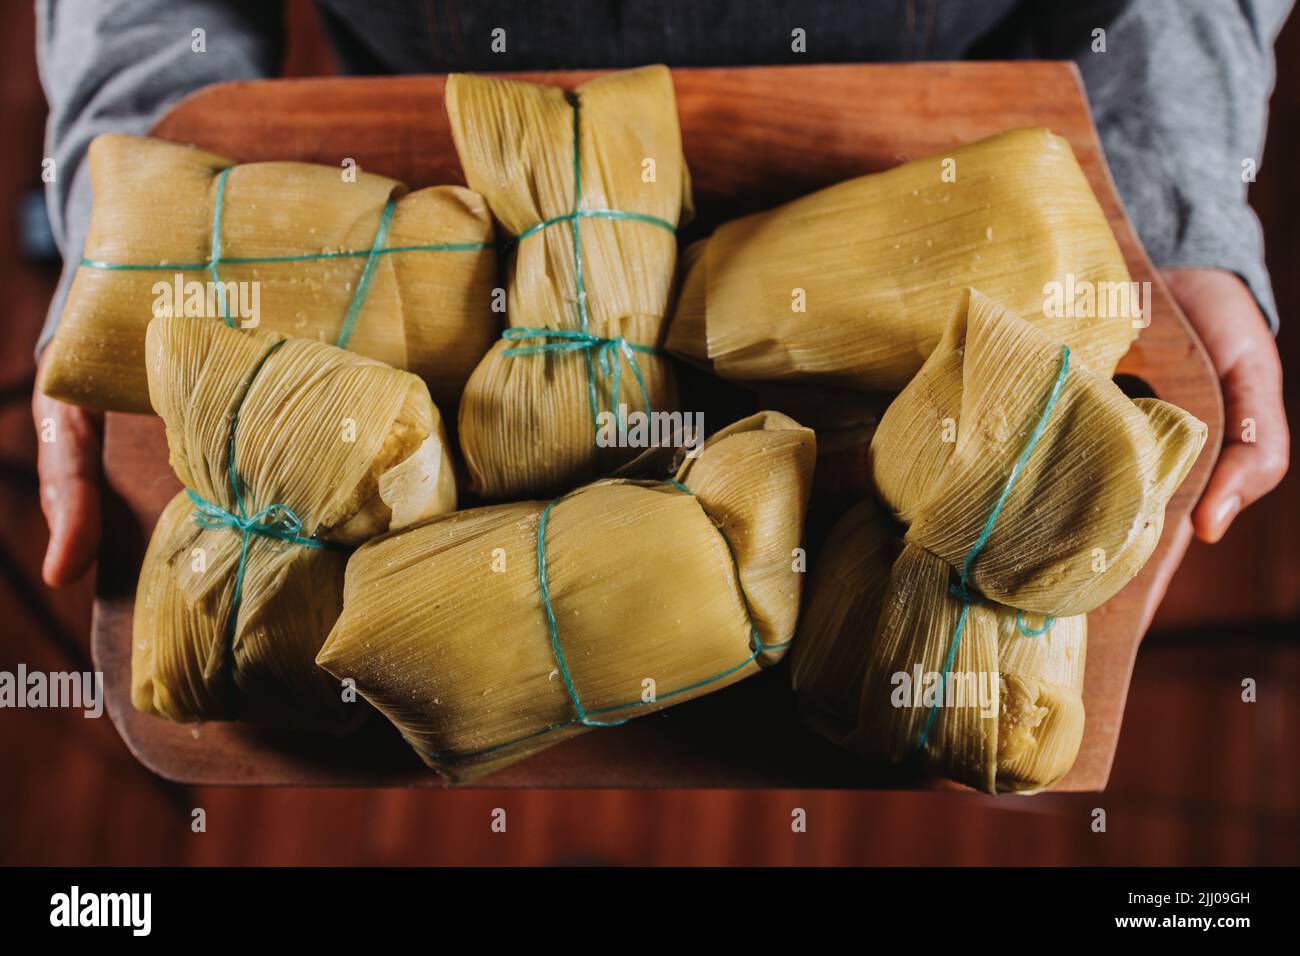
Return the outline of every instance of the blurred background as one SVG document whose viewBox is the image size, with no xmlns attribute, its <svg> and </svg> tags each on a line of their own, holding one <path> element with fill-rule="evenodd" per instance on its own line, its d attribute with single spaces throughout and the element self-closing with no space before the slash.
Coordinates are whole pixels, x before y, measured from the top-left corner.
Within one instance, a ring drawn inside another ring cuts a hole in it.
<svg viewBox="0 0 1300 956">
<path fill-rule="evenodd" d="M 181 787 L 159 779 L 134 761 L 108 719 L 88 720 L 72 710 L 0 710 L 0 832 L 0 863 L 61 865 L 206 864 L 1065 864 L 1297 864 L 1300 856 L 1300 466 L 1277 491 L 1241 516 L 1217 547 L 1194 544 L 1139 654 L 1111 785 L 1104 794 L 1001 798 L 949 793 L 810 791 L 539 791 L 273 790 Z M 19 3 L 8 9 L 0 50 L 6 68 L 0 82 L 8 145 L 0 154 L 0 376 L 0 669 L 91 670 L 88 640 L 94 576 L 56 593 L 39 583 L 46 533 L 37 495 L 36 442 L 29 407 L 34 375 L 33 348 L 58 272 L 45 221 L 40 178 L 45 106 L 35 67 L 32 5 Z M 1292 17 L 1277 45 L 1278 75 L 1264 163 L 1250 197 L 1263 222 L 1282 324 L 1279 342 L 1289 383 L 1300 377 L 1300 182 L 1289 166 L 1300 151 L 1300 17 Z M 317 75 L 336 71 L 309 0 L 288 3 L 286 75 Z M 1242 677 L 1258 680 L 1258 703 L 1240 703 Z M 1300 403 L 1289 385 L 1287 405 L 1293 431 L 1300 434 Z M 490 831 L 490 813 L 506 808 L 510 825 L 505 835 Z M 191 808 L 207 811 L 208 833 L 191 833 Z M 1107 832 L 1094 834 L 1090 825 L 1094 807 L 1106 809 Z M 792 809 L 807 811 L 807 833 L 791 832 Z"/>
</svg>

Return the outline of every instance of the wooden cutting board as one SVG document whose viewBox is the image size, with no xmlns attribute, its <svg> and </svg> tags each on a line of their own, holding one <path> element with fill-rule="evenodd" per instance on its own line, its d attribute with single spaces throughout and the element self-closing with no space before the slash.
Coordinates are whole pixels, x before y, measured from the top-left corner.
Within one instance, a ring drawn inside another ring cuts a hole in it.
<svg viewBox="0 0 1300 956">
<path fill-rule="evenodd" d="M 1069 140 L 1115 230 L 1134 280 L 1152 282 L 1152 322 L 1119 367 L 1129 383 L 1185 408 L 1209 424 L 1208 446 L 1169 506 L 1164 536 L 1144 572 L 1090 617 L 1085 690 L 1087 726 L 1078 762 L 1059 790 L 1103 790 L 1118 741 L 1130 676 L 1139 643 L 1186 544 L 1186 518 L 1205 485 L 1222 438 L 1223 412 L 1212 366 L 1148 260 L 1122 209 L 1106 166 L 1073 64 L 1025 62 L 698 69 L 674 71 L 680 118 L 699 213 L 687 239 L 742 213 L 770 207 L 826 185 L 1016 127 L 1045 126 Z M 134 755 L 159 775 L 183 783 L 355 786 L 439 785 L 380 717 L 343 741 L 264 731 L 237 724 L 178 725 L 134 711 L 129 700 L 130 635 L 135 583 L 145 546 L 161 508 L 180 487 L 168 466 L 162 423 L 151 417 L 110 414 L 104 454 L 109 489 L 93 623 L 93 656 L 105 676 L 109 714 Z M 703 699 L 568 741 L 486 779 L 483 786 L 612 787 L 913 787 L 937 785 L 894 768 L 868 764 L 814 735 L 798 721 L 784 665 Z M 211 86 L 181 101 L 158 125 L 154 134 L 247 161 L 289 159 L 336 165 L 351 157 L 364 169 L 420 186 L 463 182 L 443 105 L 444 76 L 259 81 Z M 572 87 L 595 73 L 522 74 L 522 78 Z"/>
</svg>

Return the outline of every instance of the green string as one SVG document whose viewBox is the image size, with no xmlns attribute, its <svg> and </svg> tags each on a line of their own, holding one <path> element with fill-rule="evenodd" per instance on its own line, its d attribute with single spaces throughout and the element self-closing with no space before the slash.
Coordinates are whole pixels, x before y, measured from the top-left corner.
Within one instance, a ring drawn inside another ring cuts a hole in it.
<svg viewBox="0 0 1300 956">
<path fill-rule="evenodd" d="M 509 327 L 502 334 L 502 339 L 512 342 L 531 339 L 557 339 L 561 341 L 507 349 L 502 352 L 504 358 L 548 353 L 581 352 L 586 362 L 589 403 L 594 428 L 599 435 L 599 407 L 593 351 L 599 356 L 601 372 L 611 383 L 611 402 L 621 423 L 619 380 L 622 359 L 626 357 L 636 377 L 646 412 L 651 410 L 650 398 L 635 353 L 663 354 L 659 348 L 631 343 L 623 337 L 601 337 L 590 334 L 580 228 L 581 219 L 623 220 L 651 224 L 676 235 L 676 227 L 664 219 L 643 213 L 604 209 L 586 210 L 581 208 L 582 193 L 580 103 L 575 97 L 573 101 L 573 141 L 574 208 L 571 212 L 546 219 L 524 230 L 506 244 L 507 250 L 530 236 L 557 224 L 569 223 L 575 266 L 576 303 L 579 322 L 579 330 L 555 330 L 527 327 Z"/>
<path fill-rule="evenodd" d="M 382 255 L 422 251 L 471 251 L 492 248 L 492 243 L 465 243 L 412 245 L 287 256 L 249 257 L 221 257 L 217 262 L 224 265 L 282 263 L 368 257 L 372 254 Z M 86 267 L 112 271 L 158 271 L 167 272 L 207 270 L 210 262 L 175 264 L 145 264 L 111 263 L 106 261 L 83 258 L 80 264 Z"/>
<path fill-rule="evenodd" d="M 233 674 L 233 646 L 251 542 L 255 536 L 282 541 L 310 548 L 330 547 L 332 543 L 301 535 L 303 522 L 288 505 L 273 503 L 251 515 L 247 513 L 240 488 L 242 483 L 235 466 L 235 443 L 240 411 L 255 379 L 267 361 L 287 340 L 281 339 L 270 346 L 263 354 L 242 386 L 233 411 L 227 445 L 227 476 L 235 502 L 236 512 L 229 511 L 186 488 L 186 493 L 195 506 L 194 520 L 200 527 L 211 530 L 229 528 L 241 535 L 240 550 L 229 614 L 225 630 L 224 653 L 228 673 Z"/>
<path fill-rule="evenodd" d="M 218 177 L 210 246 L 210 254 L 208 270 L 219 300 L 223 318 L 228 328 L 234 326 L 218 271 L 218 263 L 221 253 L 221 226 L 223 217 L 224 197 L 226 184 L 230 170 L 230 166 L 221 171 Z"/>
<path fill-rule="evenodd" d="M 384 245 L 394 212 L 395 200 L 392 196 L 387 200 L 370 247 L 362 250 L 285 256 L 249 257 L 223 257 L 221 235 L 227 179 L 233 167 L 227 167 L 218 174 L 208 261 L 194 263 L 158 264 L 115 263 L 83 257 L 79 262 L 84 267 L 112 271 L 157 271 L 166 272 L 207 271 L 214 284 L 223 319 L 229 328 L 235 326 L 217 268 L 221 265 L 236 265 L 303 262 L 365 257 L 366 263 L 335 342 L 337 347 L 346 349 L 366 300 L 379 256 L 418 251 L 476 251 L 492 247 L 490 243 L 481 242 L 413 245 L 390 247 Z"/>
<path fill-rule="evenodd" d="M 1016 616 L 1016 626 L 1020 633 L 1027 637 L 1035 637 L 1040 636 L 1050 631 L 1055 619 L 1052 615 L 1045 615 L 1043 624 L 1038 628 L 1030 628 L 1025 625 L 1022 618 L 1022 611 L 1017 609 Z"/>
<path fill-rule="evenodd" d="M 640 390 L 644 407 L 650 409 L 648 389 L 640 368 L 635 359 L 635 352 L 658 353 L 659 349 L 629 342 L 623 337 L 602 338 L 577 330 L 551 330 L 539 328 L 513 327 L 503 331 L 502 338 L 507 341 L 520 341 L 543 338 L 559 339 L 545 344 L 514 347 L 503 351 L 503 356 L 510 357 L 551 352 L 583 351 L 587 353 L 590 374 L 590 350 L 594 350 L 598 356 L 602 373 L 611 383 L 611 401 L 621 426 L 622 414 L 620 406 L 621 384 L 621 358 L 626 356 Z M 588 374 L 589 394 L 593 421 L 598 421 L 597 400 L 594 377 Z"/>
<path fill-rule="evenodd" d="M 676 227 L 664 219 L 647 214 L 617 210 L 579 210 L 549 218 L 524 230 L 506 244 L 506 250 L 519 243 L 524 239 L 551 226 L 584 218 L 614 220 L 635 221 L 657 226 L 675 235 Z M 575 119 L 578 108 L 575 104 Z"/>
<path fill-rule="evenodd" d="M 1000 494 L 979 535 L 964 559 L 958 583 L 950 588 L 950 594 L 963 602 L 946 656 L 939 686 L 939 699 L 942 700 L 946 680 L 952 668 L 970 608 L 977 598 L 969 591 L 968 582 L 974 562 L 990 538 L 997 520 L 1016 482 L 1042 435 L 1050 415 L 1059 399 L 1069 370 L 1070 350 L 1068 344 L 1061 347 L 1059 370 L 1033 430 L 1024 448 L 1009 474 Z M 937 701 L 931 708 L 916 745 L 917 749 L 923 748 L 937 717 L 938 707 Z M 1027 636 L 1039 636 L 1051 628 L 1052 618 L 1047 618 L 1042 628 L 1036 631 L 1026 630 L 1017 611 L 1017 627 Z"/>
<path fill-rule="evenodd" d="M 765 645 L 753 620 L 748 597 L 744 587 L 734 550 L 729 539 L 715 521 L 714 524 L 727 547 L 736 575 L 736 580 L 745 609 L 752 648 L 750 655 L 738 663 L 711 676 L 657 695 L 654 701 L 638 700 L 591 709 L 585 707 L 573 681 L 561 643 L 550 591 L 545 550 L 545 532 L 551 510 L 565 495 L 548 503 L 541 513 L 537 535 L 537 555 L 539 590 L 553 654 L 575 712 L 575 717 L 552 724 L 534 732 L 482 750 L 457 753 L 437 753 L 426 750 L 408 737 L 403 736 L 414 749 L 434 760 L 445 763 L 463 762 L 482 758 L 531 741 L 553 732 L 577 725 L 592 727 L 614 727 L 626 723 L 631 717 L 614 720 L 597 719 L 603 716 L 641 708 L 694 691 L 725 679 L 756 661 L 760 654 L 789 647 L 790 641 Z M 663 483 L 694 497 L 688 487 L 673 479 L 667 479 Z"/>
<path fill-rule="evenodd" d="M 336 341 L 337 348 L 346 348 L 349 341 L 367 295 L 374 270 L 378 261 L 377 249 L 384 245 L 395 207 L 395 201 L 390 197 L 383 210 L 372 244 L 370 255 L 368 256 L 352 300 Z"/>
</svg>

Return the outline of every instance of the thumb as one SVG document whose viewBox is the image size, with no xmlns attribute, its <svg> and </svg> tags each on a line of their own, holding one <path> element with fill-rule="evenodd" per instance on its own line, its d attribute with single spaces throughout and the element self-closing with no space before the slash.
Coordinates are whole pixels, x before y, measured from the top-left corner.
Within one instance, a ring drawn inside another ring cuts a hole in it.
<svg viewBox="0 0 1300 956">
<path fill-rule="evenodd" d="M 41 507 L 51 532 L 42 570 L 44 581 L 51 587 L 66 586 L 81 577 L 88 569 L 96 556 L 101 532 L 100 493 L 101 415 L 51 399 L 37 392 L 33 400 L 33 414 L 38 436 L 38 469 Z"/>
</svg>

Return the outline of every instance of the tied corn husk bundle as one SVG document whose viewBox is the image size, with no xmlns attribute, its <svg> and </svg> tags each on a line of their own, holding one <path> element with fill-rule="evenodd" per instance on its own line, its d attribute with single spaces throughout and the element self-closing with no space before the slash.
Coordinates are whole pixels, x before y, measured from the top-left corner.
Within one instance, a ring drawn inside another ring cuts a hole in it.
<svg viewBox="0 0 1300 956">
<path fill-rule="evenodd" d="M 609 726 L 720 689 L 782 658 L 798 615 L 801 574 L 792 567 L 793 550 L 799 548 L 815 452 L 814 433 L 785 416 L 765 411 L 721 430 L 667 482 L 603 479 L 553 501 L 504 504 L 463 511 L 368 543 L 349 562 L 343 612 L 316 661 L 338 679 L 353 678 L 359 691 L 392 721 L 430 767 L 457 781 L 482 776 L 594 726 Z"/>
<path fill-rule="evenodd" d="M 801 380 L 868 390 L 898 391 L 910 381 L 939 340 L 963 288 L 973 286 L 1039 326 L 1052 340 L 1068 343 L 1091 368 L 1109 375 L 1134 338 L 1142 319 L 1126 265 L 1105 216 L 1067 142 L 1043 129 L 1010 131 L 934 156 L 834 185 L 771 210 L 730 222 L 683 253 L 683 284 L 670 329 L 668 349 L 734 380 Z"/>
<path fill-rule="evenodd" d="M 925 465 L 910 468 L 910 483 L 881 494 L 893 514 L 866 500 L 840 519 L 816 564 L 794 658 L 793 681 L 809 721 L 826 736 L 864 755 L 898 761 L 917 757 L 927 769 L 984 791 L 1032 791 L 1050 787 L 1071 768 L 1082 738 L 1086 613 L 1110 598 L 1140 570 L 1159 540 L 1166 506 L 1206 440 L 1206 426 L 1184 411 L 1155 399 L 1132 400 L 1035 326 L 972 291 L 923 371 L 886 412 L 872 442 L 872 462 L 877 476 L 895 460 L 919 455 Z M 936 455 L 920 432 L 941 425 L 922 414 L 936 400 L 951 403 L 957 438 Z"/>
<path fill-rule="evenodd" d="M 205 319 L 169 318 L 150 322 L 146 344 L 150 398 L 166 426 L 171 465 L 186 488 L 166 506 L 149 544 L 139 579 L 133 628 L 132 699 L 137 709 L 179 721 L 239 718 L 304 729 L 343 732 L 362 717 L 365 710 L 345 701 L 335 683 L 313 660 L 341 608 L 347 549 L 380 532 L 455 509 L 454 479 L 441 418 L 418 377 L 327 345 L 260 332 L 240 332 Z M 248 534 L 235 520 L 247 518 Z"/>
<path fill-rule="evenodd" d="M 660 353 L 677 250 L 674 230 L 690 213 L 692 192 L 682 152 L 672 77 L 665 67 L 647 67 L 594 79 L 572 91 L 480 76 L 452 75 L 447 81 L 446 104 L 454 139 L 469 185 L 482 193 L 511 243 L 506 279 L 509 328 L 472 373 L 460 409 L 458 436 L 475 492 L 487 498 L 503 498 L 556 493 L 615 469 L 636 453 L 596 442 L 601 415 L 619 415 L 621 409 L 671 412 L 677 408 L 676 381 L 668 358 Z"/>
<path fill-rule="evenodd" d="M 145 327 L 153 315 L 201 315 L 246 329 L 256 317 L 262 329 L 339 345 L 421 376 L 438 402 L 453 407 L 468 376 L 495 336 L 489 304 L 495 277 L 492 224 L 483 199 L 465 188 L 442 186 L 410 192 L 398 181 L 359 171 L 347 182 L 338 168 L 295 162 L 264 162 L 235 165 L 232 160 L 192 147 L 136 136 L 104 135 L 91 142 L 89 161 L 95 200 L 82 265 L 77 271 L 39 383 L 45 393 L 67 402 L 116 411 L 149 412 L 144 360 Z M 215 252 L 219 294 L 209 264 Z"/>
</svg>

